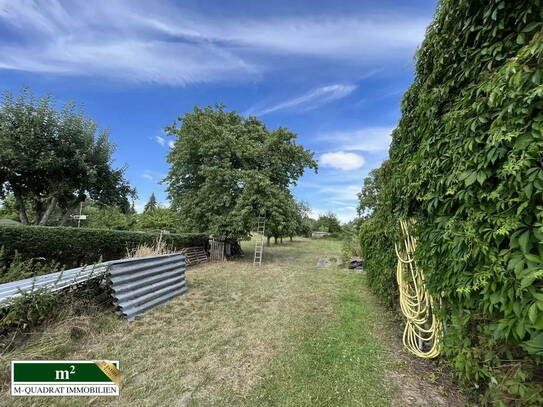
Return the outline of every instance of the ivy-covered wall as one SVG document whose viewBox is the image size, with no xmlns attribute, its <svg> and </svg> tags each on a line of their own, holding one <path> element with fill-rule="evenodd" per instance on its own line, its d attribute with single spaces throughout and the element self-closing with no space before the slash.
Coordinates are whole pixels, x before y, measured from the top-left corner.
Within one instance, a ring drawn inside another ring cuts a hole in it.
<svg viewBox="0 0 543 407">
<path fill-rule="evenodd" d="M 387 175 L 381 178 L 378 203 L 372 215 L 361 227 L 361 242 L 371 287 L 391 305 L 396 295 L 393 242 L 399 217 L 410 217 L 416 219 L 418 244 L 416 259 L 425 273 L 429 289 L 442 303 L 442 316 L 446 324 L 444 356 L 450 360 L 457 374 L 470 386 L 483 389 L 481 402 L 503 405 L 543 405 L 543 1 L 443 0 L 440 4 L 416 60 L 416 78 L 402 101 L 402 118 L 394 132 L 388 160 L 384 165 Z"/>
</svg>

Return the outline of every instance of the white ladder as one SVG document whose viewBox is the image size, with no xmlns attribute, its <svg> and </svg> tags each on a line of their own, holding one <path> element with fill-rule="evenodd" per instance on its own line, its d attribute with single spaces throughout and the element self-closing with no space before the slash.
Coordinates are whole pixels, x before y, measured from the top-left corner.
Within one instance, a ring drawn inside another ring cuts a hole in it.
<svg viewBox="0 0 543 407">
<path fill-rule="evenodd" d="M 259 216 L 257 226 L 257 233 L 259 234 L 256 239 L 255 247 L 254 260 L 253 265 L 257 265 L 260 266 L 262 262 L 263 249 L 264 243 L 264 238 L 266 218 L 262 216 Z"/>
</svg>

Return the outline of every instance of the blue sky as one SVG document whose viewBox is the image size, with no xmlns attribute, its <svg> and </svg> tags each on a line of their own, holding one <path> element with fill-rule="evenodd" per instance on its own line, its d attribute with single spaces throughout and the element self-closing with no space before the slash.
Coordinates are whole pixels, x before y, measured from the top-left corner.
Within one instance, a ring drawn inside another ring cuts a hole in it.
<svg viewBox="0 0 543 407">
<path fill-rule="evenodd" d="M 110 129 L 112 141 L 116 143 L 115 166 L 128 165 L 126 176 L 138 191 L 137 207 L 141 208 L 153 191 L 161 202 L 166 203 L 165 186 L 158 184 L 168 171 L 166 157 L 172 138 L 164 135 L 163 128 L 195 105 L 208 105 L 220 102 L 244 115 L 256 115 L 272 129 L 282 125 L 299 134 L 299 142 L 314 151 L 320 165 L 319 174 L 307 173 L 293 190 L 297 198 L 307 200 L 316 213 L 332 210 L 344 221 L 353 218 L 363 178 L 387 156 L 390 132 L 400 118 L 400 98 L 413 79 L 413 56 L 433 15 L 436 1 L 331 1 L 159 1 L 99 0 L 94 1 L 20 0 L 0 0 L 0 88 L 16 92 L 25 84 L 38 94 L 53 93 L 60 101 L 73 100 L 84 103 L 86 112 L 102 126 Z"/>
</svg>

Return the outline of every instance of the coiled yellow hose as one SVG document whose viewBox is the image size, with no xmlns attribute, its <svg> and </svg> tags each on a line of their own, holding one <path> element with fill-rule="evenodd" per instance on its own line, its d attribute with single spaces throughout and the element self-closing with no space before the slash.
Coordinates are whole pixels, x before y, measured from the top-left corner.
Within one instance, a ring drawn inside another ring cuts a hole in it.
<svg viewBox="0 0 543 407">
<path fill-rule="evenodd" d="M 440 354 L 443 330 L 442 324 L 437 318 L 434 311 L 434 302 L 432 297 L 425 287 L 423 272 L 417 267 L 413 256 L 416 248 L 416 239 L 410 235 L 408 222 L 400 219 L 400 226 L 404 240 L 402 254 L 395 243 L 395 249 L 398 260 L 396 274 L 400 296 L 400 308 L 406 319 L 406 323 L 403 335 L 404 346 L 412 353 L 421 358 L 434 358 Z"/>
</svg>

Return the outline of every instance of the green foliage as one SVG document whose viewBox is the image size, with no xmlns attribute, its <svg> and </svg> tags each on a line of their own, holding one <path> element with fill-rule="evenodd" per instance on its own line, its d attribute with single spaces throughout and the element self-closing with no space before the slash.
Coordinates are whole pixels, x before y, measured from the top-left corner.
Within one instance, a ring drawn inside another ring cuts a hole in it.
<svg viewBox="0 0 543 407">
<path fill-rule="evenodd" d="M 320 231 L 324 232 L 335 233 L 341 232 L 342 228 L 336 214 L 332 212 L 327 212 L 326 214 L 320 215 L 316 222 L 314 226 L 316 231 Z"/>
<path fill-rule="evenodd" d="M 128 196 L 136 194 L 124 177 L 124 169 L 113 169 L 111 164 L 114 147 L 109 140 L 107 131 L 97 132 L 97 125 L 72 103 L 67 103 L 59 112 L 55 108 L 55 100 L 50 96 L 37 99 L 28 89 L 24 89 L 18 99 L 6 91 L 0 105 L 0 198 L 4 198 L 8 193 L 13 194 L 20 217 L 21 222 L 45 225 L 56 216 L 57 222 L 65 222 L 69 213 L 88 197 L 103 204 L 119 206 L 126 212 L 129 207 Z"/>
<path fill-rule="evenodd" d="M 129 230 L 134 229 L 137 215 L 126 214 L 122 212 L 116 207 L 106 206 L 108 207 L 101 207 L 94 205 L 84 206 L 83 214 L 87 215 L 87 219 L 81 221 L 81 226 L 84 227 L 99 229 L 124 230 Z M 77 225 L 77 220 L 72 220 L 72 225 Z"/>
<path fill-rule="evenodd" d="M 301 201 L 297 203 L 297 209 L 298 213 L 297 218 L 297 230 L 296 234 L 300 236 L 311 237 L 311 232 L 313 231 L 313 227 L 315 220 L 309 217 L 310 213 L 311 213 L 311 209 L 309 205 L 306 201 Z"/>
<path fill-rule="evenodd" d="M 154 193 L 151 194 L 149 201 L 145 204 L 144 208 L 144 212 L 152 211 L 158 208 L 159 208 L 158 201 L 157 203 L 156 197 Z"/>
<path fill-rule="evenodd" d="M 23 260 L 21 254 L 16 251 L 12 259 L 9 258 L 4 247 L 0 247 L 0 284 L 29 278 L 46 274 L 57 272 L 62 269 L 58 263 L 54 262 L 45 262 L 43 258 Z"/>
<path fill-rule="evenodd" d="M 175 232 L 183 230 L 183 223 L 179 213 L 169 208 L 164 208 L 158 207 L 151 210 L 146 210 L 137 216 L 136 228 L 139 230 L 147 230 L 158 231 L 165 230 L 171 232 Z"/>
<path fill-rule="evenodd" d="M 398 217 L 412 217 L 417 221 L 416 235 L 418 239 L 417 263 L 424 270 L 429 290 L 441 301 L 443 316 L 447 325 L 445 353 L 462 379 L 485 389 L 484 401 L 500 405 L 534 406 L 543 404 L 541 370 L 543 358 L 543 3 L 538 0 L 522 2 L 493 1 L 442 1 L 418 56 L 415 82 L 404 96 L 402 104 L 402 118 L 393 135 L 389 161 L 379 170 L 387 173 L 380 182 L 376 207 L 369 221 L 361 226 L 362 248 L 372 287 L 392 299 L 395 225 Z"/>
<path fill-rule="evenodd" d="M 0 202 L 0 219 L 9 219 L 19 221 L 19 216 L 13 195 L 9 195 L 3 198 Z"/>
<path fill-rule="evenodd" d="M 50 318 L 54 310 L 58 307 L 59 301 L 58 296 L 41 288 L 31 293 L 26 293 L 12 301 L 9 305 L 0 309 L 0 335 L 4 334 L 8 332 L 12 332 L 16 329 L 26 331 L 41 324 Z"/>
<path fill-rule="evenodd" d="M 379 201 L 379 187 L 384 181 L 380 178 L 383 172 L 378 168 L 371 171 L 369 175 L 364 179 L 364 183 L 361 191 L 358 195 L 359 200 L 358 213 L 364 218 L 369 217 L 378 205 Z"/>
<path fill-rule="evenodd" d="M 128 249 L 132 249 L 142 244 L 153 245 L 159 235 L 158 233 L 107 230 L 64 227 L 16 226 L 0 226 L 0 246 L 4 246 L 7 255 L 13 256 L 16 251 L 25 259 L 40 257 L 57 261 L 66 266 L 77 266 L 81 264 L 88 264 L 98 261 L 101 257 L 104 261 L 125 257 Z M 176 248 L 195 246 L 205 246 L 207 242 L 207 236 L 202 234 L 164 234 L 162 238 L 166 245 Z"/>
<path fill-rule="evenodd" d="M 178 122 L 166 130 L 178 138 L 167 159 L 171 166 L 166 180 L 173 209 L 179 211 L 189 230 L 194 232 L 209 231 L 214 237 L 237 240 L 246 237 L 250 232 L 256 218 L 263 213 L 270 219 L 269 225 L 286 236 L 285 221 L 295 205 L 288 188 L 295 184 L 306 168 L 317 168 L 312 153 L 294 142 L 297 135 L 285 128 L 279 128 L 273 131 L 268 130 L 262 122 L 254 117 L 244 118 L 233 111 L 226 112 L 222 105 L 203 108 L 195 107 L 193 112 L 180 117 Z"/>
<path fill-rule="evenodd" d="M 361 257 L 360 245 L 359 236 L 359 229 L 361 220 L 362 219 L 358 218 L 342 226 L 342 256 L 344 261 L 349 261 L 353 257 Z"/>
<path fill-rule="evenodd" d="M 11 300 L 8 305 L 0 309 L 0 345 L 4 351 L 14 351 L 20 345 L 28 340 L 29 332 L 34 330 L 39 336 L 40 332 L 37 328 L 51 322 L 81 320 L 81 316 L 97 315 L 107 315 L 112 311 L 108 293 L 104 291 L 104 285 L 100 279 L 94 279 L 79 286 L 53 293 L 44 289 L 38 289 Z M 70 344 L 79 339 L 86 333 L 77 325 L 69 322 L 70 329 L 69 334 Z M 54 342 L 54 350 L 65 349 L 63 341 L 66 339 L 58 336 Z M 40 348 L 41 356 L 47 351 Z"/>
</svg>

